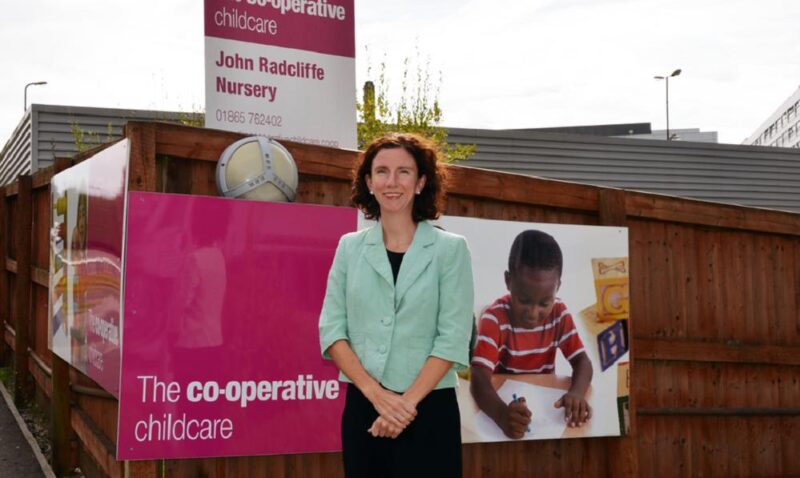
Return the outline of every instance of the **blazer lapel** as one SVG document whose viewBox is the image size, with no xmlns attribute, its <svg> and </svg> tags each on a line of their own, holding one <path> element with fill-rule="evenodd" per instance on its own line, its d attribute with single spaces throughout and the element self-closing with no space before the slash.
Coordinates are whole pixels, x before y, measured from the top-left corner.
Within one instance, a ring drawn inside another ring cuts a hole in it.
<svg viewBox="0 0 800 478">
<path fill-rule="evenodd" d="M 366 260 L 370 265 L 390 286 L 394 287 L 394 280 L 383 239 L 382 226 L 378 223 L 371 227 L 367 234 L 365 241 L 365 256 Z"/>
<path fill-rule="evenodd" d="M 411 245 L 405 255 L 402 262 L 398 276 L 396 287 L 395 300 L 395 305 L 399 304 L 402 299 L 411 286 L 424 271 L 433 259 L 436 234 L 431 225 L 425 221 L 421 221 L 418 225 Z"/>
</svg>

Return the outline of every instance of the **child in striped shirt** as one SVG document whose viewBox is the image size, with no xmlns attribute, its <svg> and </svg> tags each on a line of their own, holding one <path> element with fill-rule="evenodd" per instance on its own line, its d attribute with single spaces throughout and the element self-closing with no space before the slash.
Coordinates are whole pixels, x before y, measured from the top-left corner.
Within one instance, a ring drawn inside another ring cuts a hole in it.
<svg viewBox="0 0 800 478">
<path fill-rule="evenodd" d="M 592 367 L 567 307 L 555 296 L 561 284 L 563 261 L 561 249 L 552 236 L 537 230 L 528 230 L 519 234 L 512 243 L 505 279 L 509 294 L 498 299 L 484 310 L 478 325 L 478 335 L 471 364 L 471 392 L 480 409 L 493 419 L 509 438 L 522 438 L 531 421 L 531 413 L 522 397 L 508 404 L 502 401 L 491 384 L 492 373 L 554 373 L 556 349 L 560 349 L 573 368 L 570 388 L 553 406 L 564 409 L 566 422 L 570 427 L 581 426 L 591 418 L 592 409 L 584 398 L 592 377 Z"/>
</svg>

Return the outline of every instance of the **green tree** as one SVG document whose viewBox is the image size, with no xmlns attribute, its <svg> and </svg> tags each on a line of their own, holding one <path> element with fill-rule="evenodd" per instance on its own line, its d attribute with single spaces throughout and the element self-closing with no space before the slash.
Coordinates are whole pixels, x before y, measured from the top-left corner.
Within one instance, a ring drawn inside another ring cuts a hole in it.
<svg viewBox="0 0 800 478">
<path fill-rule="evenodd" d="M 389 101 L 389 86 L 386 76 L 386 61 L 381 62 L 376 83 L 368 80 L 364 85 L 363 96 L 357 105 L 358 113 L 358 146 L 361 150 L 375 138 L 388 132 L 404 132 L 420 134 L 434 141 L 440 148 L 448 162 L 465 160 L 474 153 L 475 145 L 451 144 L 447 143 L 447 130 L 439 125 L 443 114 L 438 101 L 441 75 L 435 84 L 430 74 L 430 63 L 426 61 L 423 68 L 418 49 L 416 55 L 417 61 L 412 65 L 411 59 L 406 57 L 403 63 L 403 71 L 400 89 L 401 93 L 396 105 Z M 371 64 L 366 71 L 369 77 L 372 73 Z"/>
<path fill-rule="evenodd" d="M 99 146 L 105 142 L 110 142 L 114 140 L 114 137 L 111 123 L 107 123 L 107 134 L 104 142 L 101 136 L 97 131 L 93 131 L 89 129 L 84 130 L 74 119 L 70 123 L 70 128 L 74 143 L 78 152 L 83 152 L 93 148 Z"/>
</svg>

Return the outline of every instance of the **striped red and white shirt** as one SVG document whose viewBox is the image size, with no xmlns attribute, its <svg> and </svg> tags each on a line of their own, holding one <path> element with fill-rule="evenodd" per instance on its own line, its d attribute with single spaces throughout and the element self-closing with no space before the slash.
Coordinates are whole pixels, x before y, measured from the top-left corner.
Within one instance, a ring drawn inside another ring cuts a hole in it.
<svg viewBox="0 0 800 478">
<path fill-rule="evenodd" d="M 506 295 L 485 309 L 479 321 L 477 342 L 471 363 L 489 368 L 492 372 L 505 373 L 553 373 L 555 368 L 556 349 L 560 349 L 568 361 L 585 350 L 567 306 L 557 298 L 550 317 L 537 327 L 531 328 L 513 327 L 509 320 L 511 295 Z"/>
</svg>

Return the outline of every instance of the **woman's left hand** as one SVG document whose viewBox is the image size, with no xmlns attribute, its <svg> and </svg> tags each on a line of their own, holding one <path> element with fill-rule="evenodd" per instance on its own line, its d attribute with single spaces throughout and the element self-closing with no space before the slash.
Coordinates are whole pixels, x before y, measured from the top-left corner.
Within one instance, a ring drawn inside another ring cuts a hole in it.
<svg viewBox="0 0 800 478">
<path fill-rule="evenodd" d="M 394 426 L 382 417 L 380 415 L 375 421 L 368 431 L 373 437 L 383 437 L 395 439 L 403 430 Z"/>
<path fill-rule="evenodd" d="M 387 423 L 400 430 L 404 429 L 407 426 L 413 421 L 417 413 L 415 404 L 406 397 L 386 389 L 375 381 L 375 387 L 364 389 L 362 392 L 373 405 L 378 413 Z"/>
</svg>

